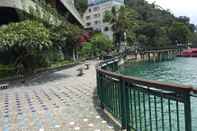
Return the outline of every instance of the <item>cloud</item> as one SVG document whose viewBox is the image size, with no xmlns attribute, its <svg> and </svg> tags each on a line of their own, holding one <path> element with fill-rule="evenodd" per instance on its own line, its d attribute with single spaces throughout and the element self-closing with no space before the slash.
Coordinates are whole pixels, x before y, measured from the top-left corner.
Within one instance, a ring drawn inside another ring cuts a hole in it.
<svg viewBox="0 0 197 131">
<path fill-rule="evenodd" d="M 154 2 L 159 5 L 165 9 L 169 9 L 171 12 L 177 16 L 186 16 L 190 17 L 192 23 L 193 23 L 197 24 L 197 10 L 196 6 L 197 4 L 197 0 L 146 0 L 151 3 Z"/>
</svg>

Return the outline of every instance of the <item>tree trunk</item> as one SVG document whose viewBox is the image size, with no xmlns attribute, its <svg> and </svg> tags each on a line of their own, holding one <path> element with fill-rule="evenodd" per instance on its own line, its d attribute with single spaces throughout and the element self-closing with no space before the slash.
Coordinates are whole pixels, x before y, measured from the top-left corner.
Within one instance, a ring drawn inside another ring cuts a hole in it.
<svg viewBox="0 0 197 131">
<path fill-rule="evenodd" d="M 76 61 L 76 57 L 75 48 L 73 48 L 73 61 Z"/>
</svg>

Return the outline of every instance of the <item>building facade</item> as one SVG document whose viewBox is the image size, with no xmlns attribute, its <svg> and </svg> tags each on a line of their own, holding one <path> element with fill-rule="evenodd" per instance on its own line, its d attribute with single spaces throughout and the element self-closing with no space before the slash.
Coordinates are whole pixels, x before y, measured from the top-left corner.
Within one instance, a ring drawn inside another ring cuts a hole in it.
<svg viewBox="0 0 197 131">
<path fill-rule="evenodd" d="M 83 26 L 84 26 L 84 24 L 83 20 L 74 6 L 74 0 L 1 0 L 0 3 L 0 25 L 4 24 L 8 24 L 10 22 L 15 22 L 19 21 L 24 18 L 21 18 L 22 15 L 21 14 L 29 15 L 30 16 L 32 15 L 36 17 L 38 17 L 34 15 L 38 15 L 36 13 L 32 13 L 32 10 L 29 9 L 32 9 L 39 10 L 40 13 L 41 11 L 41 18 L 39 19 L 42 19 L 42 15 L 43 17 L 46 13 L 47 8 L 46 7 L 50 5 L 51 8 L 53 8 L 59 13 L 63 16 L 68 16 L 69 14 L 69 18 L 74 20 L 75 21 L 79 24 Z M 58 21 L 52 13 L 48 16 L 52 15 L 48 21 L 45 21 L 51 24 L 57 24 Z"/>
<path fill-rule="evenodd" d="M 85 12 L 83 16 L 84 21 L 85 23 L 85 27 L 89 29 L 93 29 L 93 30 L 102 32 L 106 35 L 111 39 L 113 39 L 113 33 L 110 24 L 103 21 L 104 20 L 104 16 L 106 11 L 111 11 L 112 7 L 116 7 L 119 8 L 120 6 L 124 6 L 124 0 L 88 0 L 88 8 Z"/>
</svg>

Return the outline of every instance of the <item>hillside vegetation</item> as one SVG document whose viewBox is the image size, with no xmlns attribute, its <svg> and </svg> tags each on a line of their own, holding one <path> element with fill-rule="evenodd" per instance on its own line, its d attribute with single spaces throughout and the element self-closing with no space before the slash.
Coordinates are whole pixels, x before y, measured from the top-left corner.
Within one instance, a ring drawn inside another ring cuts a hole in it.
<svg viewBox="0 0 197 131">
<path fill-rule="evenodd" d="M 178 45 L 182 45 L 186 46 L 187 44 L 192 42 L 194 46 L 196 43 L 196 38 L 193 36 L 196 36 L 195 31 L 195 25 L 190 23 L 189 17 L 185 16 L 176 17 L 168 10 L 166 10 L 155 4 L 150 4 L 144 0 L 125 0 L 126 7 L 115 13 L 119 14 L 121 10 L 123 11 L 119 18 L 113 11 L 111 13 L 111 17 L 115 17 L 117 18 L 112 18 L 110 22 L 110 13 L 108 11 L 108 22 L 112 23 L 113 27 L 112 28 L 116 34 L 115 35 L 115 41 L 117 37 L 121 37 L 122 32 L 127 32 L 127 41 L 129 45 L 133 45 L 137 48 L 142 50 L 149 49 L 174 47 Z M 81 1 L 76 0 L 76 5 L 78 9 L 82 14 L 87 6 L 87 0 L 79 0 Z M 118 44 L 118 40 L 113 42 Z M 119 23 L 124 23 L 122 25 Z M 119 31 L 116 30 L 119 28 Z"/>
</svg>

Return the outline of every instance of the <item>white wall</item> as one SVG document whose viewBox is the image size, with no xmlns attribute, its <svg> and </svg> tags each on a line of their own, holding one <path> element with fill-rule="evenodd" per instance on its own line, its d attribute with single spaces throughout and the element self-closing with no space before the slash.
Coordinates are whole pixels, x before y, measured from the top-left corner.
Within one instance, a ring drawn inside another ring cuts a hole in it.
<svg viewBox="0 0 197 131">
<path fill-rule="evenodd" d="M 112 40 L 113 38 L 113 33 L 111 29 L 111 25 L 109 23 L 103 22 L 104 16 L 106 11 L 111 11 L 112 7 L 115 6 L 118 8 L 121 6 L 125 5 L 124 4 L 119 2 L 113 1 L 109 1 L 107 2 L 95 5 L 89 6 L 88 8 L 85 12 L 83 18 L 85 22 L 86 25 L 84 26 L 87 28 L 92 28 L 94 30 L 99 30 L 105 34 Z M 91 23 L 91 25 L 87 25 L 87 23 Z M 87 20 L 87 17 L 91 17 L 89 18 Z M 105 30 L 108 28 L 108 31 Z M 95 16 L 96 15 L 98 16 Z M 96 22 L 98 23 L 95 23 Z"/>
</svg>

